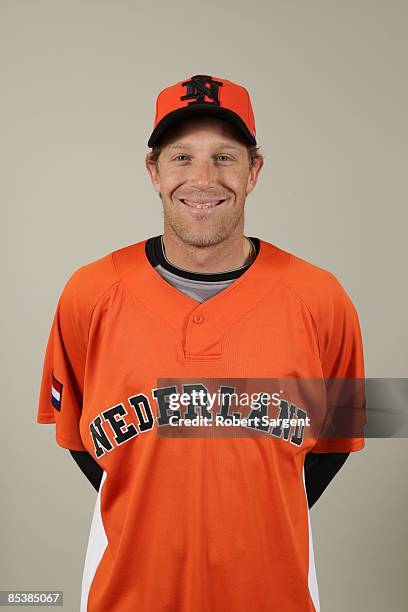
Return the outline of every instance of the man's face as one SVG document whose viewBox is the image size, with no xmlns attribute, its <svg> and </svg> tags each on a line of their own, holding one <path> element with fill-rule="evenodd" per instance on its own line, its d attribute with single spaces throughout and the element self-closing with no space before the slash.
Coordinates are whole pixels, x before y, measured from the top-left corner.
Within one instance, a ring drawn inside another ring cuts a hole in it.
<svg viewBox="0 0 408 612">
<path fill-rule="evenodd" d="M 208 246 L 222 242 L 236 232 L 242 233 L 244 225 L 244 208 L 246 197 L 255 186 L 258 174 L 263 162 L 262 157 L 250 168 L 247 148 L 236 135 L 235 130 L 222 120 L 210 117 L 195 117 L 178 123 L 167 131 L 163 140 L 157 170 L 153 162 L 146 157 L 146 163 L 155 189 L 161 197 L 163 206 L 165 229 L 170 229 L 185 243 L 197 246 Z"/>
</svg>

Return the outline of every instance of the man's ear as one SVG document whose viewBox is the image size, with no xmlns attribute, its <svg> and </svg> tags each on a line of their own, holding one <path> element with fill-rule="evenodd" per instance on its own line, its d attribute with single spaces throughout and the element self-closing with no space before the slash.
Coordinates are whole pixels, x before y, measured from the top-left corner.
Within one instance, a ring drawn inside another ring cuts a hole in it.
<svg viewBox="0 0 408 612">
<path fill-rule="evenodd" d="M 154 189 L 155 188 L 156 192 L 160 193 L 160 180 L 158 166 L 155 161 L 151 157 L 150 151 L 146 156 L 145 160 L 145 164 L 148 172 L 150 176 Z"/>
<path fill-rule="evenodd" d="M 258 178 L 260 172 L 264 164 L 264 156 L 260 155 L 256 157 L 250 169 L 247 185 L 246 193 L 248 194 L 255 188 Z"/>
</svg>

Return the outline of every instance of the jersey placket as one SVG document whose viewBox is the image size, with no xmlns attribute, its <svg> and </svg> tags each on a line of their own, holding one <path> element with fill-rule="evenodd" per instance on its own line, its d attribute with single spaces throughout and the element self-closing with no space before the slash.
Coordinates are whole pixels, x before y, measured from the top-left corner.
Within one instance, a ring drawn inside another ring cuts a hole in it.
<svg viewBox="0 0 408 612">
<path fill-rule="evenodd" d="M 144 252 L 145 241 L 132 245 L 131 249 L 123 249 L 116 252 L 114 262 L 123 281 L 139 301 L 161 321 L 167 323 L 179 340 L 181 357 L 184 362 L 205 361 L 218 361 L 223 359 L 223 339 L 232 325 L 261 302 L 273 285 L 277 283 L 289 263 L 290 257 L 288 253 L 261 240 L 258 257 L 245 273 L 225 289 L 204 302 L 200 303 L 172 286 L 155 271 Z M 264 274 L 268 275 L 268 283 L 263 282 Z"/>
</svg>

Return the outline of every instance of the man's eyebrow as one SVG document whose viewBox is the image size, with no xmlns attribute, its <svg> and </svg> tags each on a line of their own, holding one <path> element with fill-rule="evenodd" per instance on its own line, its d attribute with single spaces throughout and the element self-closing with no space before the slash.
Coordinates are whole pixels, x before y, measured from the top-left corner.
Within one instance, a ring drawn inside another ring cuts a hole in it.
<svg viewBox="0 0 408 612">
<path fill-rule="evenodd" d="M 218 142 L 220 143 L 216 143 L 216 146 L 221 148 L 228 149 L 226 148 L 233 149 L 239 149 L 239 147 L 238 146 L 231 143 L 223 142 Z M 168 145 L 168 148 L 171 149 L 187 148 L 191 146 L 186 143 L 173 143 Z"/>
</svg>

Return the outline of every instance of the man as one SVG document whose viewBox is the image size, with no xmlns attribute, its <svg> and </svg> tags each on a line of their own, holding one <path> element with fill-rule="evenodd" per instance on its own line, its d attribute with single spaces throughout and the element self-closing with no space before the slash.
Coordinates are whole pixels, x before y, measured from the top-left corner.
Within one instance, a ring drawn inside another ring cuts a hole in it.
<svg viewBox="0 0 408 612">
<path fill-rule="evenodd" d="M 39 423 L 56 423 L 56 441 L 70 452 L 98 491 L 82 582 L 81 612 L 144 612 L 241 612 L 249 609 L 300 612 L 320 610 L 308 508 L 316 501 L 351 452 L 364 448 L 363 437 L 306 437 L 303 429 L 250 425 L 240 430 L 217 432 L 210 426 L 190 427 L 196 416 L 208 418 L 212 426 L 216 417 L 240 414 L 228 404 L 209 411 L 207 401 L 192 405 L 193 391 L 207 391 L 214 381 L 231 392 L 256 380 L 278 379 L 283 387 L 292 379 L 364 378 L 362 340 L 356 309 L 339 281 L 330 273 L 259 238 L 244 235 L 245 200 L 255 187 L 264 162 L 257 146 L 254 117 L 248 90 L 230 81 L 209 75 L 196 75 L 163 90 L 158 96 L 146 167 L 164 208 L 163 234 L 119 249 L 74 271 L 60 296 L 47 346 L 37 419 Z M 275 415 L 307 414 L 308 410 L 280 398 Z M 172 411 L 168 400 L 186 390 L 189 402 Z"/>
</svg>

